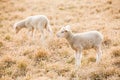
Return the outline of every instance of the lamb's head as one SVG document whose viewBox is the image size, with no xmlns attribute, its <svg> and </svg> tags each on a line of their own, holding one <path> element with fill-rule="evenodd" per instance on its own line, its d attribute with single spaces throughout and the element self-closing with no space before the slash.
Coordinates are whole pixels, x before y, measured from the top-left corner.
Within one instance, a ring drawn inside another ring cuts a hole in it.
<svg viewBox="0 0 120 80">
<path fill-rule="evenodd" d="M 67 38 L 69 34 L 71 31 L 70 26 L 68 25 L 66 26 L 61 28 L 57 33 L 57 37 L 66 38 Z"/>
<path fill-rule="evenodd" d="M 13 26 L 15 32 L 17 33 L 21 30 L 21 26 L 17 23 L 16 22 Z"/>
</svg>

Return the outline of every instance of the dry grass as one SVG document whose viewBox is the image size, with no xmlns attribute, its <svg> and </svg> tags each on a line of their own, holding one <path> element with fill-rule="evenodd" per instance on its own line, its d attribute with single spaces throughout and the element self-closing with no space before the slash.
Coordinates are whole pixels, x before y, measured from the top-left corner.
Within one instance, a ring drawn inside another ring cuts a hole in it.
<svg viewBox="0 0 120 80">
<path fill-rule="evenodd" d="M 42 45 L 42 44 L 39 37 L 38 36 L 39 32 L 37 32 L 36 38 L 32 41 L 27 35 L 27 30 L 25 29 L 22 30 L 17 34 L 16 35 L 12 27 L 14 23 L 28 16 L 42 14 L 46 15 L 49 19 L 54 33 L 55 34 L 62 26 L 70 24 L 72 27 L 73 32 L 81 32 L 93 30 L 97 30 L 101 32 L 104 36 L 104 39 L 102 48 L 103 56 L 101 61 L 99 65 L 95 63 L 96 59 L 96 55 L 94 50 L 87 50 L 83 52 L 82 64 L 81 68 L 78 69 L 79 80 L 120 80 L 120 4 L 120 0 L 66 0 L 0 0 L 0 55 L 0 80 L 74 80 L 76 76 L 74 69 L 74 52 L 71 48 L 67 41 L 64 39 L 59 39 L 54 35 L 53 39 L 48 37 L 47 36 L 46 45 Z"/>
<path fill-rule="evenodd" d="M 113 57 L 120 57 L 120 47 L 117 47 L 113 48 L 111 53 Z"/>
<path fill-rule="evenodd" d="M 4 45 L 2 44 L 4 43 L 0 42 L 0 48 Z"/>
<path fill-rule="evenodd" d="M 35 60 L 39 61 L 43 59 L 47 59 L 48 55 L 49 57 L 49 52 L 45 49 L 38 49 L 38 50 L 34 55 Z"/>
</svg>

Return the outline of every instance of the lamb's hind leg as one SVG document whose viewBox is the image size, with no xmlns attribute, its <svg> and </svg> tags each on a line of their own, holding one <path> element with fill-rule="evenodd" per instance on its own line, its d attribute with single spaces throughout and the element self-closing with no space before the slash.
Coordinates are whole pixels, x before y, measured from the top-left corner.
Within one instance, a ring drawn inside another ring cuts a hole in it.
<svg viewBox="0 0 120 80">
<path fill-rule="evenodd" d="M 45 31 L 44 33 L 44 28 L 42 24 L 40 22 L 37 26 L 37 27 L 40 31 L 40 39 L 42 44 L 44 41 L 44 35 Z"/>
<path fill-rule="evenodd" d="M 45 42 L 45 34 L 44 29 L 39 30 L 41 31 L 41 39 L 40 39 L 42 44 L 46 43 Z"/>
<path fill-rule="evenodd" d="M 98 46 L 96 49 L 97 52 L 96 57 L 96 63 L 99 63 L 102 55 L 101 46 Z"/>
</svg>

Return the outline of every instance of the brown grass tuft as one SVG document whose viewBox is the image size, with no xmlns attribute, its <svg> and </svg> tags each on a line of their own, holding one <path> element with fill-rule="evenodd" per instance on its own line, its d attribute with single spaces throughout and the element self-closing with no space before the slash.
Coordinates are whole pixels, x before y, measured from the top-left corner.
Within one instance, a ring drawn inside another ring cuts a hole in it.
<svg viewBox="0 0 120 80">
<path fill-rule="evenodd" d="M 108 67 L 107 69 L 103 70 L 97 71 L 90 73 L 90 78 L 93 80 L 105 80 L 114 75 L 117 74 L 119 78 L 120 74 L 119 69 L 115 69 L 114 67 Z"/>
<path fill-rule="evenodd" d="M 30 52 L 29 50 L 25 50 L 23 53 L 24 56 L 28 55 Z"/>
<path fill-rule="evenodd" d="M 112 41 L 110 41 L 112 40 L 107 37 L 106 36 L 103 42 L 104 45 L 108 47 L 109 47 Z"/>
<path fill-rule="evenodd" d="M 112 4 L 112 1 L 110 0 L 107 1 L 108 4 Z"/>
<path fill-rule="evenodd" d="M 47 58 L 49 54 L 47 50 L 43 48 L 39 48 L 41 49 L 38 49 L 36 53 L 34 54 L 35 60 L 39 60 L 37 61 Z"/>
<path fill-rule="evenodd" d="M 26 70 L 28 66 L 28 61 L 26 59 L 22 58 L 16 62 L 16 64 L 18 68 L 18 69 L 22 70 Z"/>
<path fill-rule="evenodd" d="M 1 77 L 5 75 L 11 75 L 12 73 L 12 69 L 11 68 L 14 63 L 15 65 L 15 61 L 12 56 L 6 55 L 2 57 L 0 61 L 0 77 Z"/>
<path fill-rule="evenodd" d="M 120 61 L 119 57 L 118 57 L 114 58 L 114 59 L 112 64 L 119 68 L 120 68 Z"/>
<path fill-rule="evenodd" d="M 72 56 L 68 58 L 66 62 L 69 63 L 74 63 L 75 60 L 74 56 Z"/>
<path fill-rule="evenodd" d="M 120 57 L 120 47 L 115 47 L 112 51 L 111 53 L 113 57 Z"/>
<path fill-rule="evenodd" d="M 0 48 L 4 45 L 2 44 L 4 43 L 0 42 Z"/>
<path fill-rule="evenodd" d="M 2 26 L 4 25 L 0 24 L 0 28 L 4 27 Z"/>
<path fill-rule="evenodd" d="M 5 37 L 6 38 L 4 39 L 9 41 L 11 39 L 10 35 L 6 35 Z"/>
<path fill-rule="evenodd" d="M 94 57 L 90 57 L 89 56 L 88 61 L 93 62 L 97 61 L 96 60 L 96 58 Z"/>
<path fill-rule="evenodd" d="M 1 80 L 15 80 L 13 79 L 9 76 L 2 76 L 0 79 Z"/>
<path fill-rule="evenodd" d="M 6 55 L 5 56 L 4 55 L 0 61 L 1 68 L 3 68 L 10 67 L 13 63 L 14 65 L 15 61 L 12 56 Z"/>
</svg>

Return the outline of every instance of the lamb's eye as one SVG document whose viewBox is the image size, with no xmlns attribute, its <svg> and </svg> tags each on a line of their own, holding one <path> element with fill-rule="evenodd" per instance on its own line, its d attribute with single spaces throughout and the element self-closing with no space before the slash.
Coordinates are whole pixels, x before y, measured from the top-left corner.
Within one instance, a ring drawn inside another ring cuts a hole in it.
<svg viewBox="0 0 120 80">
<path fill-rule="evenodd" d="M 64 31 L 60 32 L 63 33 L 64 33 Z"/>
</svg>

